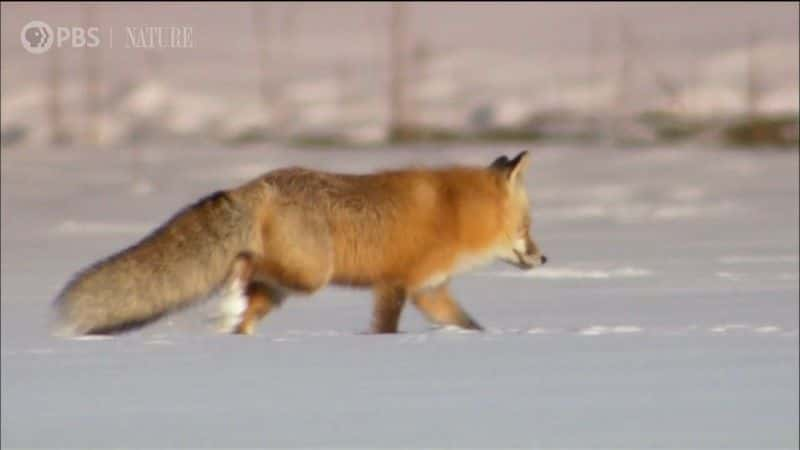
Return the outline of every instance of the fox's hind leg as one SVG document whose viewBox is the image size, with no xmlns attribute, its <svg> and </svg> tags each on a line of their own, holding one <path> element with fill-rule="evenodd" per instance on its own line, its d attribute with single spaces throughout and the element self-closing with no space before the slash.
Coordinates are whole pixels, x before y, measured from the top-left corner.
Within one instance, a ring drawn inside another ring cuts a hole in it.
<svg viewBox="0 0 800 450">
<path fill-rule="evenodd" d="M 223 332 L 235 332 L 240 333 L 246 330 L 252 331 L 252 325 L 244 326 L 245 322 L 249 324 L 258 319 L 262 318 L 272 307 L 265 292 L 252 282 L 252 278 L 254 271 L 254 256 L 249 253 L 242 253 L 234 259 L 228 276 L 221 289 L 222 300 L 220 306 L 220 315 L 219 330 Z"/>
<path fill-rule="evenodd" d="M 412 300 L 415 306 L 425 315 L 427 319 L 435 323 L 445 325 L 455 325 L 465 329 L 482 330 L 482 327 L 469 316 L 461 307 L 450 294 L 447 285 L 444 284 L 435 288 L 418 292 L 412 295 Z"/>
<path fill-rule="evenodd" d="M 245 295 L 247 300 L 247 305 L 244 311 L 241 315 L 241 319 L 232 332 L 236 334 L 253 334 L 256 325 L 262 319 L 272 310 L 279 306 L 282 296 L 278 290 L 270 287 L 263 283 L 254 281 L 249 283 L 245 291 Z"/>
<path fill-rule="evenodd" d="M 276 258 L 259 256 L 245 251 L 237 257 L 232 267 L 230 277 L 227 283 L 229 294 L 233 296 L 233 302 L 229 298 L 225 303 L 223 330 L 239 334 L 252 334 L 258 322 L 279 306 L 288 294 L 311 294 L 326 284 L 330 278 L 332 271 L 327 260 L 308 261 L 281 257 Z"/>
<path fill-rule="evenodd" d="M 280 220 L 265 221 L 260 227 L 262 252 L 242 252 L 234 261 L 231 271 L 232 286 L 237 287 L 246 299 L 239 310 L 236 323 L 229 331 L 242 334 L 252 334 L 258 321 L 280 304 L 286 295 L 303 294 L 311 294 L 327 284 L 333 273 L 333 257 L 331 241 L 324 218 L 309 211 L 284 205 L 279 212 Z"/>
<path fill-rule="evenodd" d="M 254 279 L 258 267 L 257 265 L 258 257 L 248 252 L 243 252 L 234 260 L 228 277 L 224 284 L 223 298 L 221 306 L 221 321 L 219 325 L 220 331 L 241 334 L 252 334 L 257 323 L 272 310 L 279 306 L 283 296 L 280 291 Z"/>
</svg>

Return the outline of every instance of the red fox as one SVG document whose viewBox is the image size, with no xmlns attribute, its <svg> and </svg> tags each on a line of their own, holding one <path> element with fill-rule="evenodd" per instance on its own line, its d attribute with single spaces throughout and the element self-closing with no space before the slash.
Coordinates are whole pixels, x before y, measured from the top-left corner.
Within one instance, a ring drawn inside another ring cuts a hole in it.
<svg viewBox="0 0 800 450">
<path fill-rule="evenodd" d="M 499 258 L 525 270 L 547 262 L 530 236 L 529 202 L 522 179 L 530 160 L 526 151 L 513 158 L 499 157 L 490 166 L 395 170 L 363 175 L 335 174 L 296 168 L 274 170 L 234 189 L 216 192 L 185 208 L 138 243 L 83 270 L 65 286 L 55 302 L 61 334 L 112 334 L 145 325 L 222 287 L 240 294 L 241 307 L 227 312 L 227 328 L 233 333 L 252 334 L 258 322 L 291 294 L 310 294 L 330 283 L 373 288 L 375 296 L 372 332 L 394 333 L 407 298 L 433 323 L 480 330 L 481 326 L 462 309 L 447 290 L 451 276 Z"/>
</svg>

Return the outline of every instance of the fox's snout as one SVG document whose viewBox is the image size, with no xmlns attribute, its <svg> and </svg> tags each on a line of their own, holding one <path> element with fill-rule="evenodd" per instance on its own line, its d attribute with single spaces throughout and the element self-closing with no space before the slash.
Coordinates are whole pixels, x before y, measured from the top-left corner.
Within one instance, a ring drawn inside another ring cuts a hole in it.
<svg viewBox="0 0 800 450">
<path fill-rule="evenodd" d="M 543 255 L 534 241 L 528 236 L 525 237 L 524 252 L 518 252 L 515 250 L 516 255 L 519 261 L 520 268 L 529 269 L 547 263 L 547 257 Z"/>
<path fill-rule="evenodd" d="M 521 269 L 526 270 L 545 264 L 549 259 L 541 253 L 535 243 L 529 239 L 524 240 L 519 239 L 517 244 L 506 257 L 502 258 L 507 262 Z"/>
<path fill-rule="evenodd" d="M 546 263 L 548 259 L 545 255 L 539 254 L 531 254 L 515 252 L 517 257 L 516 265 L 521 268 L 527 270 L 542 265 Z"/>
</svg>

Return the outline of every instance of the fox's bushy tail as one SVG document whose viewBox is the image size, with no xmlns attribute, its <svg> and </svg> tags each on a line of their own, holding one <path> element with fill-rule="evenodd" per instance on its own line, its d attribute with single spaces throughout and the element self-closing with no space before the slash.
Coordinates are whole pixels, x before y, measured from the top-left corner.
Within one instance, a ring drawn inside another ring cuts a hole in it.
<svg viewBox="0 0 800 450">
<path fill-rule="evenodd" d="M 226 192 L 217 192 L 206 197 L 180 211 L 168 221 L 138 243 L 91 266 L 76 275 L 66 286 L 55 301 L 56 313 L 56 333 L 62 335 L 118 333 L 147 324 L 208 294 L 224 280 L 237 254 L 246 248 L 252 225 L 251 213 Z"/>
</svg>

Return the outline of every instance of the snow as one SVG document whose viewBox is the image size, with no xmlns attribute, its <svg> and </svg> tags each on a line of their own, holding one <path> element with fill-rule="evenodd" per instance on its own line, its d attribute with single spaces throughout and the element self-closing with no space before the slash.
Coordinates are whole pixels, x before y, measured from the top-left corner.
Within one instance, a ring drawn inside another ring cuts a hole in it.
<svg viewBox="0 0 800 450">
<path fill-rule="evenodd" d="M 631 448 L 785 448 L 798 446 L 798 154 L 689 148 L 642 151 L 606 149 L 532 148 L 533 161 L 527 181 L 533 205 L 533 236 L 550 262 L 529 273 L 498 263 L 461 275 L 453 284 L 454 295 L 486 329 L 485 333 L 430 326 L 414 309 L 405 310 L 398 335 L 367 335 L 371 301 L 368 292 L 331 286 L 311 297 L 293 297 L 265 320 L 252 338 L 215 333 L 222 300 L 217 296 L 141 330 L 116 337 L 55 338 L 49 334 L 50 305 L 58 290 L 81 268 L 137 240 L 183 206 L 206 193 L 243 182 L 263 170 L 294 164 L 337 171 L 362 172 L 411 164 L 488 163 L 500 154 L 523 150 L 506 146 L 312 151 L 263 146 L 237 149 L 138 148 L 112 152 L 52 150 L 2 151 L 2 447 L 135 448 L 139 447 L 536 448 L 554 447 Z M 590 205 L 600 213 L 565 214 Z"/>
<path fill-rule="evenodd" d="M 508 271 L 493 273 L 492 276 L 504 276 L 525 277 L 551 279 L 564 279 L 571 278 L 580 279 L 621 278 L 650 276 L 651 272 L 646 269 L 627 267 L 608 270 L 584 270 L 569 268 L 559 268 L 555 269 L 547 268 L 541 268 L 534 270 L 522 272 L 510 272 Z"/>
</svg>

